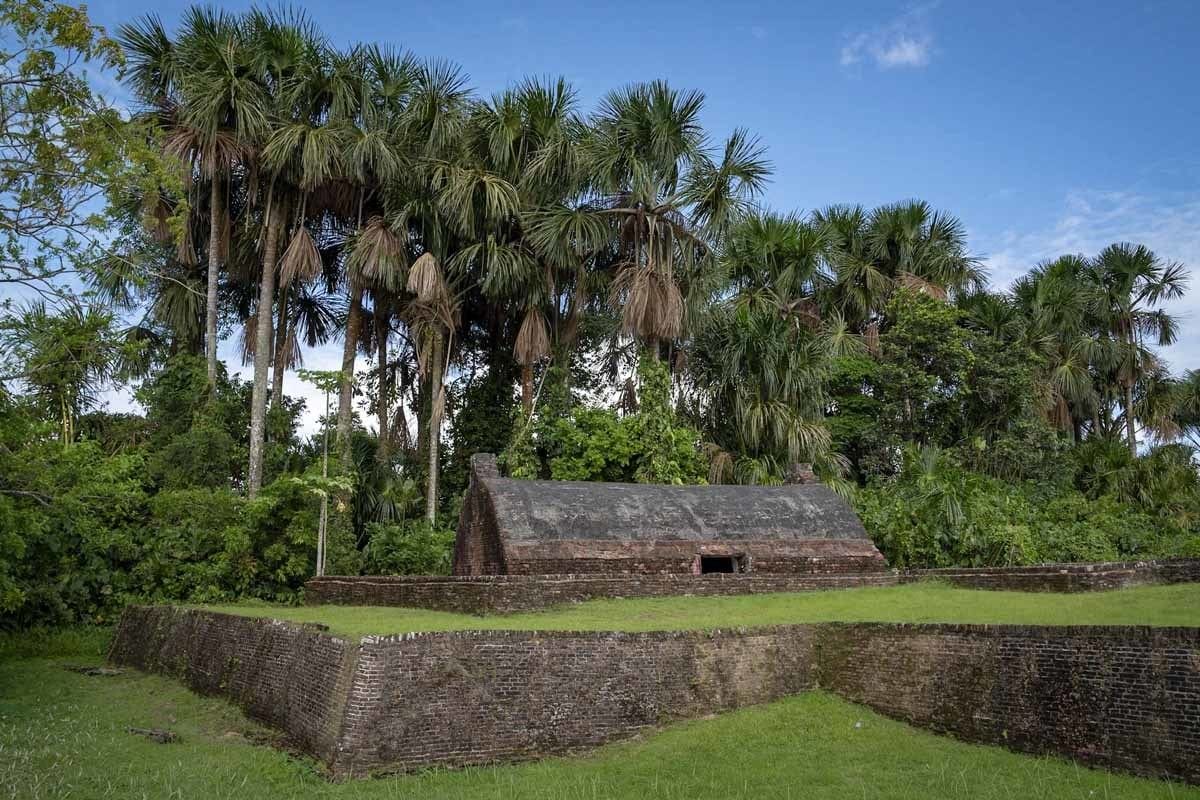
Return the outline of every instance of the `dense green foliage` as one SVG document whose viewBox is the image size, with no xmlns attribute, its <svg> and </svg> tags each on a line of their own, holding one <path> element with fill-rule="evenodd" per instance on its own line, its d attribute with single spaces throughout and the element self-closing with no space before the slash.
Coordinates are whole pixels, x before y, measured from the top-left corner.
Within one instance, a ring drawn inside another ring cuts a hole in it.
<svg viewBox="0 0 1200 800">
<path fill-rule="evenodd" d="M 1200 533 L 1182 524 L 1179 517 L 1155 503 L 1125 503 L 1111 492 L 1089 495 L 1073 484 L 1090 480 L 1089 467 L 1064 456 L 1056 464 L 1065 480 L 1012 482 L 964 468 L 956 454 L 932 448 L 906 451 L 901 473 L 889 480 L 878 482 L 856 493 L 856 507 L 865 525 L 891 564 L 900 567 L 1019 565 L 1052 562 L 1085 562 L 1155 557 L 1200 555 Z M 1186 464 L 1160 467 L 1164 471 L 1179 471 L 1194 483 L 1194 468 Z"/>
<path fill-rule="evenodd" d="M 400 523 L 371 523 L 367 525 L 368 543 L 364 552 L 366 572 L 370 574 L 405 574 L 430 575 L 449 574 L 455 536 L 454 531 L 431 529 L 425 520 Z"/>
<path fill-rule="evenodd" d="M 1200 374 L 1172 375 L 1156 353 L 1181 335 L 1164 304 L 1185 292 L 1186 270 L 1139 245 L 1122 243 L 1032 266 L 1008 291 L 993 290 L 959 220 L 919 200 L 782 214 L 760 206 L 771 168 L 762 144 L 742 129 L 720 139 L 701 125 L 704 95 L 653 81 L 615 89 L 586 111 L 567 80 L 528 79 L 488 99 L 476 94 L 455 65 L 374 46 L 337 47 L 300 14 L 188 8 L 174 32 L 152 17 L 129 22 L 110 41 L 78 8 L 39 0 L 0 2 L 8 126 L 0 137 L 1 284 L 27 290 L 0 298 L 0 625 L 106 619 L 130 598 L 291 601 L 318 567 L 317 542 L 328 540 L 328 571 L 443 572 L 472 453 L 499 452 L 508 475 L 568 480 L 779 483 L 801 462 L 857 504 L 871 534 L 895 566 L 983 564 L 1197 554 L 1200 534 Z M 324 393 L 317 409 L 283 395 L 283 377 L 310 348 L 341 343 L 341 369 L 306 374 Z M 92 90 L 82 70 L 119 70 L 137 108 L 126 115 Z M 217 358 L 217 341 L 239 338 L 252 378 L 232 379 Z M 101 401 L 111 389 L 136 397 L 138 412 L 107 414 Z"/>
<path fill-rule="evenodd" d="M 158 385 L 140 395 L 148 403 L 145 423 L 132 441 L 116 426 L 113 438 L 84 438 L 65 447 L 29 407 L 0 399 L 0 468 L 4 475 L 0 508 L 6 545 L 0 567 L 5 619 L 20 625 L 109 619 L 130 598 L 201 601 L 251 597 L 281 601 L 294 599 L 303 581 L 311 576 L 316 524 L 315 498 L 302 476 L 282 476 L 251 502 L 232 491 L 228 469 L 235 434 L 244 429 L 239 418 L 222 423 L 220 401 L 196 410 L 192 425 L 179 424 L 181 409 L 172 404 L 181 396 Z M 359 558 L 349 530 L 334 538 L 330 560 L 344 571 L 357 572 Z M 194 363 L 187 360 L 178 368 L 186 372 Z M 197 452 L 199 441 L 214 443 Z"/>
<path fill-rule="evenodd" d="M 514 441 L 501 460 L 512 477 L 564 480 L 665 483 L 702 483 L 707 468 L 698 448 L 700 433 L 679 421 L 670 406 L 670 377 L 664 364 L 652 358 L 643 358 L 636 369 L 641 386 L 639 409 L 621 416 L 617 411 L 589 406 L 572 397 L 559 370 L 552 373 L 547 400 L 529 420 L 518 420 Z"/>
</svg>

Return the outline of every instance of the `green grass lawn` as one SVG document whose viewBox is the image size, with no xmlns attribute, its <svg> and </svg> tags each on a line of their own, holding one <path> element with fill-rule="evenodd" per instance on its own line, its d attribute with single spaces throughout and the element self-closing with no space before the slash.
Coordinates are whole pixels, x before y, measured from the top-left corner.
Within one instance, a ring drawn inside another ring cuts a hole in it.
<svg viewBox="0 0 1200 800">
<path fill-rule="evenodd" d="M 174 681 L 131 671 L 117 677 L 89 677 L 66 670 L 67 665 L 100 664 L 104 643 L 100 632 L 41 637 L 0 637 L 0 796 L 23 800 L 51 798 L 293 799 L 456 798 L 504 799 L 693 798 L 968 798 L 985 799 L 1068 798 L 1083 800 L 1155 798 L 1200 799 L 1200 789 L 1086 769 L 1062 760 L 1022 756 L 997 748 L 965 744 L 906 726 L 826 694 L 812 693 L 714 718 L 683 723 L 576 758 L 557 758 L 535 763 L 329 783 L 315 763 L 264 745 L 275 735 L 245 719 L 230 703 L 193 694 Z M 126 732 L 129 727 L 167 727 L 182 736 L 181 743 L 161 745 Z"/>
<path fill-rule="evenodd" d="M 404 608 L 339 606 L 283 607 L 260 605 L 210 606 L 212 610 L 327 624 L 335 632 L 348 636 L 439 630 L 490 629 L 592 630 L 627 630 L 700 629 L 830 621 L 943 622 L 1075 625 L 1131 624 L 1165 626 L 1200 626 L 1200 584 L 1140 587 L 1104 592 L 1069 594 L 1001 592 L 958 589 L 935 582 L 890 587 L 731 597 L 681 597 L 592 601 L 542 612 L 486 617 Z"/>
</svg>

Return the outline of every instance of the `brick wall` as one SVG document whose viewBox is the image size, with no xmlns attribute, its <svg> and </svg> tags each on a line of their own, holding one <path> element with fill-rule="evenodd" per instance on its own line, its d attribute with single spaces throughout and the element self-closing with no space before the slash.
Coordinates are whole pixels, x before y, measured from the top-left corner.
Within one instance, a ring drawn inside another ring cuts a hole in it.
<svg viewBox="0 0 1200 800">
<path fill-rule="evenodd" d="M 1022 567 L 962 568 L 915 570 L 903 574 L 901 580 L 905 582 L 934 578 L 967 588 L 1030 591 L 1070 592 L 1103 590 L 1158 583 L 1200 582 L 1200 559 L 1164 559 L 1126 562 L 1048 564 Z"/>
<path fill-rule="evenodd" d="M 1200 629 L 847 624 L 805 625 L 709 632 L 452 632 L 364 638 L 354 645 L 311 626 L 161 607 L 129 609 L 122 619 L 110 658 L 119 663 L 178 677 L 197 691 L 228 696 L 255 717 L 287 731 L 291 740 L 341 775 L 518 760 L 577 751 L 660 723 L 763 702 L 818 686 L 919 726 L 1030 752 L 1056 753 L 1130 771 L 1200 782 Z"/>
<path fill-rule="evenodd" d="M 1053 753 L 1150 776 L 1168 776 L 1200 783 L 1200 628 L 982 626 L 847 624 L 823 626 L 818 645 L 819 682 L 823 688 L 907 722 L 964 738 L 1033 753 Z"/>
<path fill-rule="evenodd" d="M 341 727 L 342 710 L 349 689 L 355 645 L 324 632 L 324 626 L 306 625 L 163 606 L 148 607 L 130 606 L 123 613 L 109 655 L 109 661 L 176 678 L 200 694 L 224 696 L 239 705 L 249 716 L 286 732 L 297 747 L 326 762 L 333 760 Z"/>
<path fill-rule="evenodd" d="M 598 598 L 679 596 L 712 596 L 803 591 L 823 589 L 894 585 L 898 582 L 897 574 L 886 571 L 858 574 L 806 575 L 802 574 L 620 575 L 456 576 L 363 576 L 314 578 L 305 584 L 305 601 L 310 604 L 327 604 L 416 607 L 467 613 L 505 613 L 537 609 Z"/>
<path fill-rule="evenodd" d="M 312 579 L 305 586 L 307 603 L 418 607 L 469 613 L 503 613 L 544 608 L 556 605 L 609 597 L 714 596 L 891 585 L 933 578 L 972 588 L 1035 591 L 1089 591 L 1151 583 L 1200 582 L 1200 558 L 1153 561 L 1048 565 L 1028 567 L 922 570 L 899 573 L 882 571 L 775 574 L 769 573 L 694 575 L 608 575 L 586 574 L 476 576 L 336 576 Z"/>
<path fill-rule="evenodd" d="M 531 575 L 601 574 L 616 576 L 672 574 L 684 576 L 699 572 L 700 556 L 743 557 L 752 574 L 829 575 L 886 571 L 887 564 L 869 539 L 831 539 L 763 540 L 747 538 L 742 540 L 616 541 L 560 540 L 512 543 L 504 548 L 505 566 L 498 574 Z M 478 571 L 460 571 L 456 561 L 456 574 L 484 574 Z"/>
<path fill-rule="evenodd" d="M 571 752 L 627 736 L 648 726 L 771 700 L 812 688 L 812 628 L 793 627 L 746 632 L 585 633 L 476 632 L 364 638 L 336 767 L 341 773 L 362 774 L 382 764 L 391 769 L 409 769 L 441 764 L 453 766 L 519 760 Z"/>
</svg>

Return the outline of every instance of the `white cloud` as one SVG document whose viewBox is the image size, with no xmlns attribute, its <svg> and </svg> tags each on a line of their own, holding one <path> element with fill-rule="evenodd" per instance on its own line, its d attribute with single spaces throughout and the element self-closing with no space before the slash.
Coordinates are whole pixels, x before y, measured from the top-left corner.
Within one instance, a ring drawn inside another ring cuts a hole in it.
<svg viewBox="0 0 1200 800">
<path fill-rule="evenodd" d="M 911 8 L 892 21 L 874 28 L 850 35 L 841 50 L 840 63 L 846 67 L 858 65 L 868 58 L 880 69 L 917 68 L 926 66 L 932 58 L 934 39 L 928 23 L 929 12 L 933 10 L 935 4 L 926 4 Z"/>
<path fill-rule="evenodd" d="M 1165 261 L 1184 263 L 1191 275 L 1189 290 L 1182 299 L 1171 302 L 1165 307 L 1180 320 L 1180 330 L 1177 342 L 1163 353 L 1175 372 L 1200 368 L 1200 203 L 1200 192 L 1146 193 L 1127 191 L 1076 190 L 1066 194 L 1055 222 L 1043 230 L 1023 233 L 1009 231 L 996 238 L 987 260 L 994 286 L 1006 288 L 1018 277 L 1040 262 L 1065 254 L 1080 253 L 1093 256 L 1109 244 L 1125 241 L 1144 244 Z"/>
</svg>

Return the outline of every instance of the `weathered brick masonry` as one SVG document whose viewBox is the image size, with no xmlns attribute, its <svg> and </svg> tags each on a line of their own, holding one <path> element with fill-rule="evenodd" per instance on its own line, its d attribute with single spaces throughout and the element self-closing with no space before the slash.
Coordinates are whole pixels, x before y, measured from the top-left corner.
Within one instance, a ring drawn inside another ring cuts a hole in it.
<svg viewBox="0 0 1200 800">
<path fill-rule="evenodd" d="M 1103 590 L 1158 583 L 1200 582 L 1200 559 L 1162 559 L 1140 561 L 1051 564 L 1020 567 L 953 568 L 945 569 L 915 570 L 903 574 L 901 580 L 905 582 L 934 578 L 968 588 L 1031 591 L 1068 592 Z"/>
<path fill-rule="evenodd" d="M 175 677 L 199 693 L 226 697 L 240 706 L 248 715 L 286 732 L 294 745 L 324 761 L 333 761 L 340 732 L 342 712 L 350 687 L 350 658 L 358 646 L 325 632 L 324 626 L 306 625 L 163 606 L 148 607 L 130 606 L 124 611 L 109 654 L 112 662 Z"/>
<path fill-rule="evenodd" d="M 764 702 L 813 688 L 813 628 L 791 627 L 745 632 L 662 632 L 656 633 L 472 632 L 364 638 L 335 768 L 343 773 L 362 774 L 383 765 L 395 770 L 442 764 L 453 766 L 534 758 L 598 745 L 663 722 Z"/>
<path fill-rule="evenodd" d="M 1145 774 L 1200 780 L 1200 629 L 1090 628 L 866 624 L 798 625 L 745 630 L 640 633 L 458 632 L 364 638 L 357 646 L 310 626 L 159 607 L 128 609 L 111 652 L 112 661 L 179 677 L 198 691 L 228 696 L 254 716 L 288 732 L 296 743 L 344 776 L 441 764 L 452 766 L 533 758 L 597 745 L 663 722 L 763 702 L 820 686 L 909 722 L 975 740 L 1037 752 L 1054 752 Z"/>
<path fill-rule="evenodd" d="M 622 575 L 376 576 L 323 577 L 310 580 L 305 587 L 305 600 L 311 604 L 333 604 L 417 607 L 468 613 L 504 613 L 536 609 L 599 598 L 680 596 L 716 596 L 890 585 L 934 578 L 970 588 L 1035 591 L 1089 591 L 1155 583 L 1200 582 L 1200 558 L 1152 561 L 1043 565 L 1030 567 L 918 570 L 903 573 L 876 571 L 861 573 L 804 574 Z"/>
<path fill-rule="evenodd" d="M 718 596 L 893 585 L 899 580 L 894 572 L 876 572 L 856 575 L 713 574 L 709 575 L 575 575 L 513 576 L 330 576 L 309 580 L 305 586 L 305 601 L 310 604 L 330 604 L 416 607 L 479 614 L 534 610 L 591 599 L 676 596 Z"/>
<path fill-rule="evenodd" d="M 1150 776 L 1168 776 L 1200 783 L 1200 628 L 968 626 L 943 625 L 837 624 L 822 626 L 817 657 L 821 687 L 907 722 L 974 741 L 996 744 L 1027 752 L 1062 754 L 1087 762 Z"/>
</svg>

